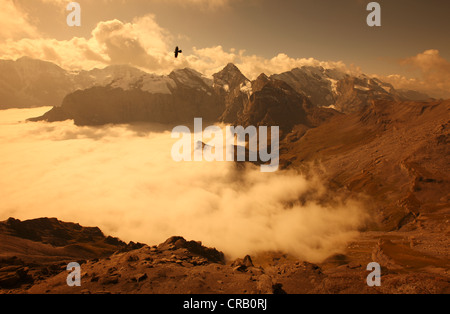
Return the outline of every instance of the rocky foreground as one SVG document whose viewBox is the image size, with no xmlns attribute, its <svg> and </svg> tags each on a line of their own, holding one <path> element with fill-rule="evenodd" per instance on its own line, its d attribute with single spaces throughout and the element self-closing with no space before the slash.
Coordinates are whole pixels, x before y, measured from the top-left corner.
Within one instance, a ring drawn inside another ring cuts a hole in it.
<svg viewBox="0 0 450 314">
<path fill-rule="evenodd" d="M 137 243 L 125 243 L 116 238 L 104 236 L 98 228 L 86 228 L 79 225 L 46 218 L 26 221 L 11 219 L 0 223 L 0 293 L 61 294 L 263 294 L 350 293 L 450 293 L 450 273 L 448 236 L 445 232 L 450 216 L 448 211 L 437 216 L 422 217 L 416 231 L 376 232 L 362 233 L 358 240 L 350 244 L 345 252 L 330 257 L 321 263 L 313 264 L 279 252 L 269 252 L 236 260 L 228 260 L 224 254 L 216 249 L 204 247 L 201 242 L 187 241 L 181 237 L 173 237 L 161 244 L 153 246 Z M 369 287 L 365 281 L 370 272 L 366 270 L 367 264 L 374 261 L 382 265 L 382 287 Z M 81 266 L 81 287 L 69 287 L 65 281 L 69 273 L 66 269 L 68 263 L 77 261 Z"/>
</svg>

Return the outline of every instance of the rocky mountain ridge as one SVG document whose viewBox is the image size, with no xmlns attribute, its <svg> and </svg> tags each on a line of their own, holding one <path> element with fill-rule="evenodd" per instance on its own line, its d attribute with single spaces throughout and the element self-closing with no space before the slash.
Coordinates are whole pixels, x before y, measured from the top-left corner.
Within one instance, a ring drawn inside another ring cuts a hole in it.
<svg viewBox="0 0 450 314">
<path fill-rule="evenodd" d="M 326 70 L 320 67 L 305 67 L 269 77 L 263 74 L 253 81 L 248 80 L 234 64 L 228 64 L 223 70 L 213 75 L 212 80 L 189 68 L 173 71 L 168 77 L 150 75 L 133 68 L 119 66 L 93 71 L 97 80 L 101 85 L 77 91 L 66 96 L 60 106 L 56 106 L 43 116 L 30 120 L 35 121 L 44 120 L 50 122 L 73 119 L 77 125 L 98 125 L 110 123 L 154 122 L 161 123 L 190 123 L 196 116 L 215 122 L 221 122 L 238 125 L 279 125 L 284 132 L 289 132 L 295 124 L 303 124 L 311 128 L 312 115 L 316 125 L 337 113 L 330 109 L 339 109 L 344 112 L 354 112 L 364 109 L 374 100 L 398 100 L 403 98 L 392 86 L 375 79 L 353 77 L 336 70 Z"/>
<path fill-rule="evenodd" d="M 20 229 L 36 234 L 50 235 L 57 242 L 68 240 L 64 234 L 55 235 L 54 231 L 64 229 L 69 234 L 93 233 L 100 236 L 101 231 L 97 228 L 87 228 L 71 223 L 65 223 L 55 219 L 42 218 L 23 222 L 11 218 L 5 222 L 1 222 L 0 237 L 9 236 L 10 248 L 2 248 L 0 256 L 0 294 L 16 293 L 37 294 L 234 294 L 255 294 L 360 293 L 369 294 L 392 293 L 449 293 L 448 261 L 423 251 L 415 239 L 406 245 L 402 237 L 408 238 L 407 234 L 389 238 L 380 234 L 366 234 L 356 242 L 349 244 L 345 254 L 332 255 L 320 264 L 313 264 L 279 252 L 269 252 L 234 260 L 227 260 L 223 253 L 216 249 L 203 246 L 201 242 L 187 241 L 181 237 L 173 237 L 158 245 L 135 244 L 131 247 L 111 246 L 108 252 L 103 251 L 96 240 L 79 239 L 73 244 L 92 245 L 90 254 L 59 255 L 57 246 L 45 244 L 45 240 L 26 240 L 26 249 L 38 251 L 45 245 L 47 259 L 24 259 L 11 249 L 14 244 L 18 247 L 24 243 L 23 232 L 7 235 L 9 229 Z M 366 265 L 374 260 L 382 265 L 382 287 L 369 287 L 366 283 Z M 81 267 L 81 287 L 71 287 L 67 285 L 67 264 L 77 262 Z M 115 239 L 119 243 L 124 243 L 116 238 L 108 237 L 102 240 Z"/>
<path fill-rule="evenodd" d="M 260 91 L 269 82 L 283 81 L 299 94 L 305 96 L 312 106 L 320 108 L 330 108 L 345 113 L 353 113 L 364 109 L 374 100 L 390 100 L 394 101 L 428 99 L 428 96 L 412 91 L 397 91 L 392 85 L 364 75 L 352 76 L 339 70 L 305 66 L 268 77 L 262 73 L 255 81 L 248 80 L 234 64 L 229 64 L 210 79 L 198 72 L 188 68 L 175 70 L 166 76 L 154 75 L 126 65 L 116 65 L 89 71 L 69 72 L 51 63 L 27 58 L 22 58 L 15 61 L 0 60 L 0 84 L 1 108 L 45 106 L 52 105 L 55 109 L 37 120 L 58 121 L 72 118 L 76 124 L 93 125 L 112 123 L 153 122 L 170 123 L 191 121 L 192 116 L 200 116 L 208 120 L 227 123 L 238 123 L 243 113 L 254 106 L 250 104 L 252 95 Z M 272 87 L 273 94 L 265 102 L 278 101 L 279 91 Z M 275 83 L 279 88 L 283 84 Z"/>
</svg>

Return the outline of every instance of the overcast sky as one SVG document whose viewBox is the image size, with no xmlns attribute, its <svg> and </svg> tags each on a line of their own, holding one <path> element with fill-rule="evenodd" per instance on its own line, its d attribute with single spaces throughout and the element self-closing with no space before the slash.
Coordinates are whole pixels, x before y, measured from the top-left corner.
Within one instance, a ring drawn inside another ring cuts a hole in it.
<svg viewBox="0 0 450 314">
<path fill-rule="evenodd" d="M 391 75 L 390 80 L 405 87 L 422 84 L 422 89 L 433 87 L 442 90 L 450 90 L 450 2 L 445 0 L 400 0 L 378 1 L 382 8 L 382 26 L 373 28 L 367 26 L 367 0 L 177 0 L 79 0 L 82 10 L 82 27 L 67 27 L 65 6 L 70 2 L 63 0 L 0 0 L 3 9 L 0 15 L 0 57 L 13 59 L 23 55 L 49 60 L 67 68 L 89 68 L 111 64 L 126 63 L 157 73 L 167 73 L 176 67 L 190 66 L 204 72 L 212 72 L 231 61 L 241 66 L 244 73 L 251 78 L 261 72 L 280 72 L 305 64 L 345 67 L 384 77 Z M 176 44 L 184 50 L 181 60 L 173 60 L 172 52 Z M 430 79 L 437 81 L 431 84 Z"/>
</svg>

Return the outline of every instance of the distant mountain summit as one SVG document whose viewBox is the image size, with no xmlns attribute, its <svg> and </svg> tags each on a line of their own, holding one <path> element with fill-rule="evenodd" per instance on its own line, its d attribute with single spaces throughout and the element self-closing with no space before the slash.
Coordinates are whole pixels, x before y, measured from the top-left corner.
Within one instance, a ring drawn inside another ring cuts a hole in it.
<svg viewBox="0 0 450 314">
<path fill-rule="evenodd" d="M 325 69 L 322 67 L 306 67 L 296 68 L 288 72 L 270 76 L 272 78 L 284 81 L 290 85 L 297 91 L 306 95 L 312 103 L 319 107 L 329 107 L 345 113 L 350 113 L 357 112 L 366 107 L 374 100 L 388 100 L 397 101 L 412 100 L 421 101 L 429 99 L 430 97 L 419 92 L 404 90 L 397 90 L 390 84 L 382 81 L 376 78 L 371 78 L 365 75 L 352 76 L 336 69 Z"/>
<path fill-rule="evenodd" d="M 76 83 L 67 71 L 52 63 L 25 57 L 16 61 L 0 60 L 0 109 L 15 108 L 23 108 L 54 105 L 58 105 L 66 95 L 74 90 Z"/>
<path fill-rule="evenodd" d="M 240 88 L 248 82 L 250 82 L 233 63 L 229 63 L 224 69 L 217 73 L 213 75 L 214 79 L 214 84 L 223 88 L 227 92 L 233 91 L 237 88 Z"/>
<path fill-rule="evenodd" d="M 247 101 L 252 91 L 251 88 L 251 83 L 234 64 L 230 63 L 222 70 L 213 75 L 215 92 L 222 98 L 224 102 L 225 110 L 219 118 L 220 122 L 230 123 L 234 122 L 243 113 L 244 105 Z"/>
</svg>

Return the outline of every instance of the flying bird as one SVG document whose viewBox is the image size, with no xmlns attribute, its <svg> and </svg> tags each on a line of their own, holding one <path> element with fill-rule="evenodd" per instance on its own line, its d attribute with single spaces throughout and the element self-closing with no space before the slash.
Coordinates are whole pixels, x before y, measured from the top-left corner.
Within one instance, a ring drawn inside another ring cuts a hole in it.
<svg viewBox="0 0 450 314">
<path fill-rule="evenodd" d="M 175 50 L 175 58 L 178 58 L 178 56 L 181 52 L 182 54 L 182 50 L 180 50 L 178 46 L 177 46 Z"/>
</svg>

